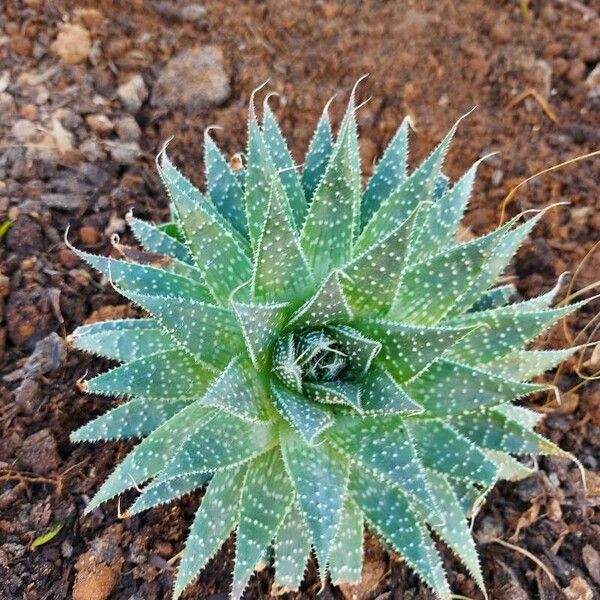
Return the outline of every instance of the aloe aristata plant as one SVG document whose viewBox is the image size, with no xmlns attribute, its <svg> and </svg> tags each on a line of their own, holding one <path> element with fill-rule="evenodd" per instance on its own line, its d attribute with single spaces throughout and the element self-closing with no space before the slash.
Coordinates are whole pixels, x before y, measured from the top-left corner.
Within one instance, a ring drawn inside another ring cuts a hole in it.
<svg viewBox="0 0 600 600">
<path fill-rule="evenodd" d="M 131 217 L 130 225 L 141 246 L 157 260 L 121 260 L 76 252 L 109 279 L 121 294 L 146 311 L 149 317 L 83 325 L 72 334 L 76 347 L 123 363 L 85 383 L 88 392 L 127 400 L 73 433 L 73 441 L 143 438 L 101 486 L 88 511 L 134 486 L 142 491 L 127 512 L 131 515 L 206 487 L 179 565 L 174 593 L 177 598 L 233 532 L 237 533 L 232 598 L 240 599 L 257 565 L 273 558 L 276 583 L 292 590 L 301 584 L 310 552 L 314 551 L 321 575 L 336 582 L 357 582 L 361 577 L 363 530 L 365 524 L 403 557 L 440 599 L 451 595 L 431 532 L 435 533 L 456 553 L 481 588 L 485 587 L 467 516 L 476 499 L 483 497 L 499 479 L 522 477 L 530 471 L 514 456 L 562 451 L 532 430 L 540 415 L 512 402 L 547 387 L 527 381 L 555 365 L 574 350 L 544 351 L 523 349 L 539 334 L 578 306 L 551 308 L 555 291 L 521 303 L 511 302 L 512 287 L 497 284 L 508 263 L 541 216 L 513 220 L 482 237 L 461 243 L 454 237 L 472 190 L 478 162 L 451 186 L 441 170 L 456 124 L 418 169 L 407 173 L 409 121 L 403 121 L 363 189 L 353 94 L 335 140 L 326 108 L 317 126 L 301 169 L 297 168 L 267 101 L 260 124 L 251 102 L 245 167 L 233 170 L 207 132 L 205 140 L 206 191 L 200 192 L 174 167 L 163 149 L 157 160 L 159 173 L 173 204 L 173 222 L 157 226 Z"/>
</svg>

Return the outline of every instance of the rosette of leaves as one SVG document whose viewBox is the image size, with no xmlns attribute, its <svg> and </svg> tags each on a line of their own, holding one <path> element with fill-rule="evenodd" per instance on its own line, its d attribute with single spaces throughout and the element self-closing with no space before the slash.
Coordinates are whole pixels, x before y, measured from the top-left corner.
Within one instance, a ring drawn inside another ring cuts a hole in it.
<svg viewBox="0 0 600 600">
<path fill-rule="evenodd" d="M 398 129 L 366 185 L 362 185 L 353 94 L 335 140 L 326 108 L 310 143 L 302 168 L 297 167 L 267 102 L 259 124 L 251 102 L 245 167 L 232 169 L 207 132 L 205 140 L 206 191 L 200 192 L 174 167 L 163 149 L 157 160 L 159 173 L 173 204 L 173 221 L 156 226 L 132 217 L 129 224 L 145 252 L 125 252 L 125 260 L 76 252 L 109 279 L 121 294 L 146 311 L 148 318 L 109 321 L 80 327 L 72 336 L 75 347 L 122 363 L 85 383 L 89 393 L 126 398 L 124 402 L 73 433 L 73 441 L 143 438 L 101 486 L 87 511 L 135 486 L 142 491 L 128 511 L 130 515 L 206 487 L 183 552 L 173 592 L 177 598 L 234 531 L 237 537 L 231 597 L 240 598 L 257 566 L 273 559 L 276 584 L 294 590 L 302 582 L 309 555 L 314 552 L 322 579 L 328 575 L 334 583 L 360 581 L 364 525 L 403 557 L 440 599 L 451 594 L 432 532 L 456 553 L 482 590 L 485 585 L 466 515 L 500 478 L 519 478 L 530 472 L 515 456 L 562 451 L 532 430 L 540 415 L 512 402 L 547 387 L 527 381 L 555 365 L 574 350 L 544 351 L 523 349 L 539 334 L 578 306 L 551 308 L 554 291 L 528 301 L 511 303 L 513 287 L 495 284 L 542 214 L 520 223 L 518 217 L 484 236 L 463 243 L 454 236 L 469 200 L 478 162 L 451 186 L 441 170 L 456 125 L 417 169 L 407 173 L 408 119 Z"/>
</svg>

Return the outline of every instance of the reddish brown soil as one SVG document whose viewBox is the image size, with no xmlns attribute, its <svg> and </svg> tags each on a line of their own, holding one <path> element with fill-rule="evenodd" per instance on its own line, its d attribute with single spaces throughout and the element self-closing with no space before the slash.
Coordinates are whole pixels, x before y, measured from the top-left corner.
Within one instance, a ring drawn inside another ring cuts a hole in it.
<svg viewBox="0 0 600 600">
<path fill-rule="evenodd" d="M 413 161 L 420 160 L 457 117 L 477 104 L 477 110 L 462 124 L 446 169 L 455 178 L 481 154 L 500 152 L 483 165 L 465 226 L 479 235 L 499 221 L 499 203 L 516 182 L 544 168 L 600 148 L 600 100 L 586 79 L 600 60 L 600 1 L 532 0 L 529 20 L 520 15 L 517 0 L 443 0 L 316 2 L 273 0 L 239 3 L 205 0 L 206 16 L 193 23 L 166 16 L 165 3 L 141 1 L 5 0 L 0 8 L 0 83 L 7 71 L 9 99 L 0 113 L 0 221 L 15 220 L 0 246 L 0 326 L 0 599 L 110 598 L 114 600 L 153 600 L 169 596 L 175 563 L 198 500 L 197 495 L 120 522 L 115 501 L 83 518 L 83 506 L 127 448 L 128 444 L 71 445 L 68 433 L 113 403 L 78 392 L 76 380 L 105 368 L 107 364 L 73 352 L 60 356 L 60 339 L 44 349 L 46 363 L 29 360 L 36 343 L 54 331 L 62 337 L 87 319 L 123 316 L 131 310 L 67 251 L 61 238 L 68 223 L 72 242 L 98 253 L 109 252 L 109 232 L 123 230 L 121 218 L 131 206 L 138 215 L 159 221 L 167 218 L 167 203 L 154 171 L 153 158 L 163 141 L 173 135 L 172 154 L 191 178 L 200 184 L 202 131 L 211 123 L 223 126 L 215 135 L 228 153 L 244 145 L 246 107 L 251 90 L 268 78 L 280 94 L 279 113 L 299 159 L 324 102 L 335 93 L 341 94 L 332 111 L 339 118 L 345 94 L 360 74 L 370 73 L 359 94 L 374 97 L 360 111 L 363 159 L 367 170 L 406 113 L 415 121 Z M 542 432 L 579 458 L 588 475 L 587 497 L 577 467 L 565 460 L 540 459 L 538 474 L 519 483 L 498 485 L 474 523 L 491 597 L 498 599 L 600 599 L 600 385 L 591 381 L 566 398 L 562 407 L 550 406 Z M 125 114 L 115 93 L 118 85 L 140 72 L 150 90 L 168 59 L 179 50 L 209 43 L 222 47 L 233 87 L 225 104 L 192 114 L 143 105 L 135 116 L 142 130 L 140 159 L 121 167 L 104 154 L 91 161 L 80 149 L 92 135 L 82 119 L 91 113 Z M 599 158 L 549 174 L 520 189 L 509 209 L 509 214 L 566 200 L 571 206 L 550 210 L 511 268 L 520 292 L 526 297 L 548 290 L 563 271 L 574 272 L 600 235 Z M 368 539 L 364 586 L 354 591 L 357 599 L 428 599 L 432 596 L 399 559 Z M 99 10 L 84 21 L 92 36 L 91 58 L 76 66 L 62 65 L 47 51 L 62 20 L 72 19 L 81 5 Z M 48 130 L 47 116 L 59 111 L 63 126 L 74 134 L 70 151 L 37 151 L 9 133 L 19 117 Z M 184 598 L 226 598 L 233 547 L 230 542 Z M 440 545 L 455 593 L 479 599 L 483 596 L 450 553 Z M 593 283 L 600 272 L 600 252 L 587 259 L 575 283 L 577 289 Z M 268 569 L 253 580 L 246 598 L 270 598 L 271 574 Z M 573 337 L 598 310 L 595 302 L 568 320 L 567 330 Z M 543 570 L 523 554 L 490 541 L 498 537 L 535 555 L 555 577 L 555 586 Z M 315 598 L 319 589 L 313 565 L 300 593 L 289 597 Z M 564 392 L 580 381 L 570 360 L 557 380 Z M 32 540 L 60 522 L 65 524 L 56 538 L 33 550 Z M 560 328 L 539 341 L 539 347 L 559 347 L 566 343 Z M 351 597 L 350 592 L 327 585 L 319 598 Z M 532 96 L 512 105 L 521 93 L 533 90 L 548 104 L 549 112 Z M 587 364 L 580 370 L 588 375 L 599 367 Z M 36 371 L 23 386 L 23 370 Z M 546 397 L 531 402 L 542 407 Z"/>
</svg>

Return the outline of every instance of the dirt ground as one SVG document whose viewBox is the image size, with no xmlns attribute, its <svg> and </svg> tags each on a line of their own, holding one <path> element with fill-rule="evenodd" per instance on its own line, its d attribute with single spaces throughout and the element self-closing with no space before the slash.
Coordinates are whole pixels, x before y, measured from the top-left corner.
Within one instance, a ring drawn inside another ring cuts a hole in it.
<svg viewBox="0 0 600 600">
<path fill-rule="evenodd" d="M 363 162 L 366 173 L 405 114 L 414 119 L 412 163 L 423 157 L 457 117 L 477 104 L 477 110 L 461 125 L 446 171 L 454 179 L 483 153 L 499 152 L 483 164 L 465 227 L 482 234 L 499 221 L 499 204 L 515 183 L 540 170 L 600 148 L 600 0 L 531 0 L 528 14 L 520 13 L 518 0 L 305 1 L 295 0 L 172 2 L 133 0 L 3 0 L 0 11 L 0 599 L 158 600 L 169 596 L 178 554 L 200 497 L 196 495 L 123 521 L 113 501 L 83 518 L 84 505 L 129 446 L 124 443 L 72 445 L 68 433 L 115 403 L 78 392 L 76 380 L 104 369 L 108 364 L 65 349 L 64 337 L 80 323 L 135 314 L 109 287 L 75 258 L 62 243 L 67 225 L 72 243 L 97 253 L 108 253 L 113 232 L 130 241 L 123 217 L 131 207 L 138 216 L 160 222 L 168 217 L 167 201 L 154 170 L 154 157 L 163 142 L 172 136 L 171 153 L 195 182 L 202 184 L 202 132 L 209 124 L 222 126 L 213 134 L 228 154 L 243 149 L 249 93 L 269 77 L 269 89 L 281 95 L 273 101 L 299 160 L 324 102 L 338 92 L 331 111 L 339 119 L 348 90 L 360 74 L 370 73 L 359 94 L 372 99 L 359 111 Z M 577 457 L 587 475 L 587 494 L 577 465 L 564 460 L 540 458 L 538 474 L 520 482 L 498 485 L 473 525 L 491 598 L 505 600 L 600 599 L 600 381 L 590 381 L 565 396 L 561 406 L 546 396 L 529 400 L 548 415 L 540 431 Z M 577 273 L 574 290 L 592 284 L 600 275 L 600 251 L 581 263 L 600 236 L 600 157 L 549 174 L 521 188 L 508 209 L 509 214 L 565 201 L 571 204 L 550 210 L 510 268 L 520 293 L 526 298 L 549 289 L 562 272 Z M 433 598 L 403 562 L 369 537 L 363 584 L 353 590 L 326 585 L 319 598 L 400 600 Z M 184 598 L 226 599 L 229 588 L 233 546 L 229 542 Z M 536 343 L 542 349 L 567 345 L 599 310 L 595 301 Z M 568 360 L 556 377 L 563 394 L 600 368 L 588 351 L 580 362 Z M 484 597 L 450 552 L 440 544 L 454 593 L 479 600 Z M 272 574 L 268 568 L 252 581 L 246 598 L 271 598 Z M 313 564 L 300 592 L 288 598 L 315 598 L 320 590 Z M 179 73 L 168 60 L 187 49 L 196 49 L 181 60 L 197 61 Z M 36 548 L 31 543 L 57 525 L 59 533 Z"/>
</svg>

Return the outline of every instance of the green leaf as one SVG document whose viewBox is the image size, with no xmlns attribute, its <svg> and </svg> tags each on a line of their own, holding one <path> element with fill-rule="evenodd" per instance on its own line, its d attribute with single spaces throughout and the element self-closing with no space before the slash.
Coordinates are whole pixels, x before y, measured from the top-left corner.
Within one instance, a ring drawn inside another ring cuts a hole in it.
<svg viewBox="0 0 600 600">
<path fill-rule="evenodd" d="M 389 484 L 400 486 L 405 493 L 431 511 L 438 511 L 438 506 L 428 486 L 423 467 L 402 419 L 398 415 L 384 416 L 377 415 L 362 418 L 350 416 L 337 419 L 335 426 L 327 433 L 327 437 L 339 451 L 343 452 L 346 457 L 356 465 L 373 472 Z M 382 488 L 383 484 L 379 483 L 378 488 Z"/>
<path fill-rule="evenodd" d="M 248 236 L 248 229 L 244 201 L 244 192 L 238 180 L 234 174 L 228 162 L 223 156 L 206 129 L 204 137 L 204 158 L 206 173 L 206 183 L 209 196 L 214 205 L 220 213 L 242 236 Z"/>
<path fill-rule="evenodd" d="M 453 127 L 427 159 L 384 200 L 365 227 L 356 243 L 355 254 L 363 252 L 371 246 L 388 235 L 402 223 L 421 202 L 432 200 L 438 178 L 449 146 L 461 118 Z"/>
<path fill-rule="evenodd" d="M 124 364 L 101 374 L 86 382 L 86 392 L 91 393 L 114 396 L 122 395 L 135 396 L 140 396 L 153 399 L 195 399 L 204 393 L 215 376 L 214 370 L 210 369 L 205 365 L 200 364 L 187 353 L 180 350 L 170 350 L 141 358 Z"/>
<path fill-rule="evenodd" d="M 326 429 L 332 425 L 333 421 L 330 412 L 323 407 L 308 400 L 293 390 L 280 384 L 276 381 L 272 381 L 271 386 L 273 402 L 280 413 L 287 422 L 300 434 L 307 444 L 314 444 L 320 434 Z"/>
<path fill-rule="evenodd" d="M 189 473 L 217 471 L 242 464 L 267 451 L 275 443 L 276 433 L 272 424 L 264 422 L 256 423 L 249 422 L 222 411 L 218 411 L 214 419 L 207 422 L 199 422 L 192 426 L 186 439 L 179 446 L 177 452 L 172 455 L 169 463 L 162 475 L 165 479 Z"/>
<path fill-rule="evenodd" d="M 521 304 L 514 304 L 507 307 L 474 313 L 469 313 L 448 323 L 452 326 L 484 325 L 472 331 L 456 344 L 447 354 L 449 358 L 474 366 L 483 365 L 512 352 L 517 350 L 562 318 L 578 309 L 581 305 L 575 304 L 556 309 L 533 312 L 521 312 Z"/>
<path fill-rule="evenodd" d="M 70 343 L 77 349 L 122 362 L 133 360 L 172 349 L 174 344 L 170 336 L 164 333 L 156 321 L 151 319 L 122 319 L 102 322 L 77 328 L 69 338 Z"/>
<path fill-rule="evenodd" d="M 257 246 L 263 226 L 267 211 L 273 179 L 279 182 L 277 172 L 270 157 L 256 119 L 254 108 L 251 101 L 249 116 L 248 128 L 247 165 L 245 193 L 245 203 L 250 239 L 254 248 Z M 295 222 L 286 196 L 285 212 L 290 222 Z M 285 191 L 281 193 L 285 198 Z"/>
<path fill-rule="evenodd" d="M 282 460 L 279 448 L 275 448 L 249 464 L 241 496 L 240 515 L 236 538 L 236 554 L 232 590 L 232 599 L 237 600 L 241 598 L 248 582 L 258 562 L 275 537 L 294 499 L 293 487 Z"/>
<path fill-rule="evenodd" d="M 381 344 L 363 335 L 359 331 L 347 326 L 336 326 L 328 328 L 327 332 L 336 340 L 339 350 L 345 355 L 349 365 L 348 376 L 351 378 L 356 378 L 360 379 L 367 374 L 371 366 L 372 362 L 381 350 Z"/>
<path fill-rule="evenodd" d="M 60 532 L 63 528 L 65 523 L 62 521 L 57 523 L 49 530 L 45 533 L 36 537 L 31 543 L 30 548 L 34 549 L 46 544 L 53 540 Z"/>
<path fill-rule="evenodd" d="M 547 388 L 549 386 L 523 383 L 501 377 L 448 360 L 440 360 L 432 364 L 424 371 L 404 386 L 410 397 L 423 406 L 428 415 L 447 415 L 459 413 L 478 412 L 485 408 L 495 406 Z"/>
<path fill-rule="evenodd" d="M 488 410 L 470 416 L 466 419 L 460 417 L 452 418 L 449 422 L 450 426 L 466 438 L 484 448 L 507 453 L 520 454 L 556 454 L 558 449 L 553 443 L 531 430 L 528 424 L 515 421 L 498 410 Z"/>
<path fill-rule="evenodd" d="M 358 412 L 362 412 L 361 405 L 361 385 L 357 383 L 344 381 L 333 381 L 329 382 L 323 381 L 321 382 L 306 382 L 304 385 L 306 396 L 311 399 L 317 402 L 327 404 L 339 404 L 349 406 Z"/>
<path fill-rule="evenodd" d="M 207 491 L 197 512 L 189 534 L 178 570 L 173 596 L 177 600 L 183 591 L 195 578 L 199 572 L 214 555 L 228 538 L 238 522 L 241 491 L 245 475 L 246 466 L 216 473 L 209 485 Z"/>
<path fill-rule="evenodd" d="M 86 514 L 104 502 L 133 487 L 140 485 L 163 470 L 177 448 L 190 433 L 192 428 L 201 422 L 208 422 L 215 416 L 215 410 L 194 403 L 189 405 L 165 422 L 147 437 L 132 450 L 111 474 L 98 491 L 86 508 Z"/>
<path fill-rule="evenodd" d="M 232 299 L 231 304 L 242 330 L 247 351 L 254 365 L 258 368 L 264 368 L 270 356 L 273 346 L 285 324 L 291 311 L 289 303 L 259 303 L 245 302 L 236 300 L 237 293 Z"/>
<path fill-rule="evenodd" d="M 298 508 L 296 500 L 294 501 L 281 526 L 276 537 L 275 550 L 275 583 L 285 591 L 298 589 L 304 578 L 307 562 L 311 549 L 311 541 L 307 530 L 307 526 Z"/>
<path fill-rule="evenodd" d="M 213 383 L 201 400 L 202 404 L 218 408 L 245 420 L 256 421 L 265 419 L 265 408 L 267 400 L 266 391 L 259 372 L 257 372 L 248 359 L 241 355 L 234 358 L 223 372 Z"/>
<path fill-rule="evenodd" d="M 7 219 L 0 224 L 0 240 L 4 237 L 14 222 L 13 220 L 9 219 Z"/>
<path fill-rule="evenodd" d="M 479 448 L 462 436 L 453 428 L 440 420 L 428 418 L 411 418 L 405 420 L 405 425 L 416 447 L 416 451 L 425 466 L 448 476 L 466 481 L 471 481 L 489 487 L 493 485 L 497 478 L 497 469 L 495 464 L 486 458 Z"/>
<path fill-rule="evenodd" d="M 378 357 L 376 362 L 383 364 L 397 381 L 402 383 L 421 371 L 433 361 L 439 358 L 450 348 L 468 333 L 469 329 L 435 327 L 437 328 L 411 326 L 384 320 L 368 320 L 361 324 L 362 330 L 382 344 L 382 350 Z"/>
<path fill-rule="evenodd" d="M 479 367 L 483 370 L 501 377 L 510 378 L 517 381 L 526 381 L 555 367 L 571 356 L 578 348 L 575 347 L 562 350 L 531 350 L 533 351 L 522 350 L 513 352 Z"/>
<path fill-rule="evenodd" d="M 523 242 L 540 219 L 545 213 L 541 212 L 533 218 L 514 229 L 509 229 L 513 221 L 494 231 L 493 234 L 502 233 L 502 237 L 487 259 L 478 276 L 471 283 L 460 299 L 447 313 L 447 318 L 455 317 L 469 310 L 479 299 L 484 292 L 497 281 Z"/>
<path fill-rule="evenodd" d="M 407 176 L 408 142 L 408 131 L 411 123 L 409 118 L 405 118 L 387 147 L 381 158 L 378 162 L 362 196 L 361 203 L 361 223 L 364 227 L 379 207 L 390 195 L 395 190 L 404 182 Z"/>
<path fill-rule="evenodd" d="M 461 299 L 463 295 L 477 279 L 488 258 L 504 232 L 502 228 L 487 235 L 444 252 L 417 264 L 409 266 L 404 272 L 393 304 L 388 314 L 388 318 L 410 324 L 433 325 L 443 319 L 447 314 Z"/>
<path fill-rule="evenodd" d="M 246 242 L 200 193 L 190 193 L 189 188 L 190 184 L 177 172 L 164 151 L 161 155 L 159 172 L 176 207 L 180 221 L 190 244 L 190 248 L 196 263 L 214 297 L 222 304 L 227 304 L 229 297 L 234 290 L 251 277 L 252 265 L 249 256 L 250 252 Z M 193 298 L 198 296 L 188 295 Z"/>
<path fill-rule="evenodd" d="M 150 290 L 157 295 L 196 298 L 201 301 L 211 302 L 212 298 L 206 287 L 201 283 L 156 267 L 129 262 L 108 257 L 94 255 L 77 249 L 71 248 L 77 255 L 106 277 L 114 284 L 120 287 L 123 292 L 144 293 Z"/>
<path fill-rule="evenodd" d="M 299 436 L 288 429 L 281 431 L 281 446 L 285 464 L 294 486 L 301 511 L 310 531 L 320 568 L 324 572 L 329 560 L 330 552 L 338 529 L 348 482 L 348 464 L 325 445 L 310 446 L 303 442 Z"/>
<path fill-rule="evenodd" d="M 446 478 L 438 472 L 429 470 L 427 474 L 428 481 L 441 506 L 444 506 L 444 520 L 439 522 L 431 519 L 430 524 L 449 547 L 453 550 L 475 580 L 481 590 L 485 592 L 485 586 L 476 547 L 462 507 L 454 491 Z M 426 513 L 422 513 L 422 518 L 427 519 Z"/>
<path fill-rule="evenodd" d="M 343 128 L 326 171 L 316 190 L 301 232 L 301 245 L 317 281 L 322 281 L 335 269 L 347 263 L 352 254 L 352 246 L 355 233 L 359 207 L 359 185 L 355 181 L 357 174 L 353 169 L 354 156 L 352 124 L 353 116 Z"/>
<path fill-rule="evenodd" d="M 516 292 L 516 287 L 512 284 L 508 284 L 492 288 L 492 289 L 485 291 L 469 310 L 468 313 L 481 311 L 498 308 L 507 305 Z"/>
<path fill-rule="evenodd" d="M 140 398 L 135 398 L 111 409 L 70 434 L 71 442 L 126 439 L 145 436 L 149 434 L 189 404 L 191 400 L 187 398 L 179 399 L 166 399 L 160 402 L 156 399 Z"/>
<path fill-rule="evenodd" d="M 312 297 L 292 315 L 287 325 L 288 329 L 292 327 L 297 330 L 314 326 L 318 327 L 331 324 L 343 324 L 352 320 L 353 315 L 340 284 L 338 272 L 334 270 Z"/>
<path fill-rule="evenodd" d="M 185 348 L 200 361 L 218 368 L 226 367 L 232 356 L 244 348 L 243 336 L 236 318 L 229 310 L 212 305 L 194 301 L 186 298 L 161 297 L 129 293 L 123 294 L 149 312 L 173 338 L 181 346 Z"/>
<path fill-rule="evenodd" d="M 341 272 L 342 285 L 352 308 L 357 315 L 367 315 L 372 316 L 385 314 L 391 307 L 402 276 L 411 233 L 415 223 L 416 210 L 410 216 L 388 235 L 355 258 Z"/>
<path fill-rule="evenodd" d="M 329 560 L 329 568 L 332 582 L 335 586 L 343 582 L 356 583 L 360 582 L 362 573 L 363 549 L 363 515 L 352 498 L 347 496 L 344 503 L 338 531 L 331 549 Z"/>
<path fill-rule="evenodd" d="M 186 475 L 165 480 L 156 480 L 147 485 L 131 507 L 127 511 L 127 516 L 132 516 L 154 507 L 168 503 L 201 488 L 209 482 L 211 478 L 211 474 L 201 473 L 186 474 Z"/>
<path fill-rule="evenodd" d="M 311 200 L 325 172 L 333 150 L 333 144 L 332 131 L 328 112 L 329 102 L 325 108 L 321 116 L 309 145 L 305 158 L 302 176 L 302 183 L 307 200 Z"/>
<path fill-rule="evenodd" d="M 274 115 L 269 106 L 267 97 L 264 103 L 263 118 L 263 138 L 273 164 L 279 175 L 280 181 L 289 202 L 296 227 L 300 228 L 306 213 L 307 205 L 298 170 Z"/>
<path fill-rule="evenodd" d="M 362 387 L 361 400 L 361 404 L 365 414 L 417 413 L 422 412 L 424 409 L 411 399 L 408 395 L 396 382 L 387 370 L 380 365 L 376 364 L 372 367 Z"/>
<path fill-rule="evenodd" d="M 126 216 L 128 224 L 141 246 L 147 251 L 161 255 L 165 255 L 179 260 L 189 265 L 193 265 L 193 259 L 187 247 L 181 242 L 164 232 L 160 228 L 145 221 L 135 218 L 130 213 Z"/>
<path fill-rule="evenodd" d="M 270 302 L 303 300 L 313 291 L 315 286 L 312 275 L 295 233 L 283 210 L 283 199 L 278 195 L 277 185 L 272 185 L 271 194 L 265 222 L 258 243 L 255 259 L 255 264 L 252 281 L 252 290 L 254 298 Z"/>
<path fill-rule="evenodd" d="M 450 592 L 441 560 L 422 520 L 414 512 L 407 499 L 398 488 L 385 486 L 368 473 L 353 469 L 350 480 L 350 492 L 369 522 L 381 537 L 400 553 L 409 566 L 414 569 L 439 597 L 445 600 L 450 598 Z"/>
<path fill-rule="evenodd" d="M 440 253 L 448 247 L 457 245 L 454 238 L 458 226 L 467 206 L 472 190 L 478 166 L 485 159 L 479 159 L 451 189 L 441 196 L 439 200 L 433 204 L 427 215 L 426 221 L 413 242 L 411 249 L 415 257 L 422 260 Z"/>
</svg>

